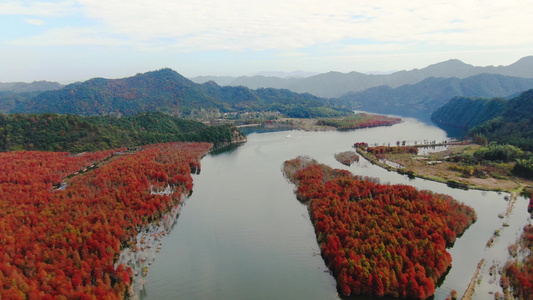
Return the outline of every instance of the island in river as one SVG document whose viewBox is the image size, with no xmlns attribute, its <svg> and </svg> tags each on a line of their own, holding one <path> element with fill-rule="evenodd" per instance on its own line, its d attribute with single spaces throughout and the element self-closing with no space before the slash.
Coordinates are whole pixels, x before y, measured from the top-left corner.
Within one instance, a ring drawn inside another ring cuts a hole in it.
<svg viewBox="0 0 533 300">
<path fill-rule="evenodd" d="M 300 201 L 308 204 L 309 213 L 320 245 L 322 256 L 337 281 L 337 288 L 342 295 L 347 296 L 361 294 L 380 297 L 387 296 L 425 300 L 434 294 L 436 285 L 451 265 L 452 257 L 446 250 L 446 246 L 454 243 L 457 235 L 461 235 L 476 219 L 476 214 L 472 208 L 458 202 L 449 196 L 426 191 L 420 191 L 411 186 L 380 184 L 379 180 L 366 177 L 354 176 L 348 171 L 337 169 L 318 163 L 309 157 L 301 156 L 284 162 L 283 169 L 284 175 L 297 186 L 296 194 Z"/>
</svg>

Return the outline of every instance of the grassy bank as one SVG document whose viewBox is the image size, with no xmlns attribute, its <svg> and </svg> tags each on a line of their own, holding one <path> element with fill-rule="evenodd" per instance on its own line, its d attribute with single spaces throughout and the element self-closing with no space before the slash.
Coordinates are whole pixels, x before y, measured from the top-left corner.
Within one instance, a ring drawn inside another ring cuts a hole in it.
<svg viewBox="0 0 533 300">
<path fill-rule="evenodd" d="M 416 155 L 409 153 L 384 153 L 376 155 L 370 152 L 364 147 L 356 147 L 356 150 L 359 154 L 372 163 L 388 170 L 393 171 L 410 176 L 443 183 L 456 188 L 485 190 L 490 191 L 505 191 L 511 193 L 521 189 L 525 186 L 532 186 L 533 182 L 510 174 L 515 163 L 497 163 L 489 166 L 475 165 L 466 165 L 454 161 L 454 158 L 467 155 L 471 155 L 481 147 L 474 144 L 457 144 L 446 144 L 444 149 L 436 149 L 435 152 L 425 150 L 423 155 Z M 418 146 L 418 149 L 436 147 L 440 145 Z"/>
</svg>

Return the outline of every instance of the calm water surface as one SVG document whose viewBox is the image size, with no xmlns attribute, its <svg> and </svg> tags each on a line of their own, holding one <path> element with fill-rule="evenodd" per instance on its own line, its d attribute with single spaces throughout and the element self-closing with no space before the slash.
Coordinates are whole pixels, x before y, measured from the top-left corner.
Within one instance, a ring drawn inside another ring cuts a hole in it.
<svg viewBox="0 0 533 300">
<path fill-rule="evenodd" d="M 384 170 L 363 160 L 348 168 L 334 160 L 335 153 L 352 149 L 354 142 L 395 144 L 397 140 L 444 140 L 447 136 L 446 132 L 428 123 L 407 117 L 403 123 L 392 126 L 358 130 L 349 132 L 314 132 L 290 131 L 248 134 L 248 142 L 241 146 L 218 154 L 211 154 L 202 159 L 202 173 L 194 176 L 194 193 L 186 202 L 175 227 L 163 241 L 163 246 L 149 270 L 141 298 L 146 299 L 338 299 L 335 280 L 328 272 L 320 255 L 315 255 L 318 247 L 306 207 L 298 202 L 294 194 L 294 186 L 286 181 L 281 172 L 282 163 L 303 153 L 333 167 L 347 169 L 356 174 L 381 178 L 381 182 L 408 184 L 441 193 L 449 194 L 475 208 L 479 220 L 467 230 L 450 251 L 453 258 L 453 265 L 444 282 L 437 290 L 435 299 L 445 299 L 453 288 L 462 296 L 479 262 L 484 257 L 483 277 L 476 289 L 475 299 L 493 299 L 489 292 L 499 291 L 498 284 L 489 284 L 496 279 L 489 276 L 488 269 L 493 264 L 502 265 L 507 257 L 507 246 L 516 240 L 522 227 L 529 221 L 526 198 L 518 198 L 509 218 L 501 219 L 497 215 L 506 211 L 508 204 L 503 193 L 456 190 L 442 184 L 420 179 L 409 179 L 405 176 Z M 495 230 L 501 228 L 501 234 L 490 249 L 485 245 Z M 502 222 L 509 222 L 509 227 L 502 228 Z"/>
</svg>

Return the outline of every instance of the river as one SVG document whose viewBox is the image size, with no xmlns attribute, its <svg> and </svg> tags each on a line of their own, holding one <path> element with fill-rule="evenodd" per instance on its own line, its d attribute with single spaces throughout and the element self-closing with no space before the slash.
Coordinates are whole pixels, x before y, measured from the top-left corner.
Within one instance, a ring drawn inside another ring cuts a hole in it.
<svg viewBox="0 0 533 300">
<path fill-rule="evenodd" d="M 509 217 L 499 218 L 499 214 L 505 213 L 509 203 L 505 198 L 506 193 L 453 189 L 443 184 L 420 179 L 415 179 L 379 168 L 362 159 L 349 168 L 334 160 L 334 153 L 350 150 L 355 142 L 395 144 L 399 140 L 443 140 L 448 137 L 446 132 L 428 122 L 422 122 L 412 118 L 404 118 L 404 122 L 390 127 L 380 127 L 344 132 L 307 132 L 301 131 L 253 132 L 247 133 L 248 143 L 220 153 L 213 153 L 203 158 L 201 174 L 194 176 L 194 192 L 185 202 L 176 225 L 169 235 L 163 237 L 162 248 L 149 270 L 140 299 L 338 299 L 335 280 L 329 273 L 320 255 L 316 255 L 318 247 L 306 207 L 297 201 L 294 192 L 294 185 L 286 181 L 281 172 L 282 163 L 299 155 L 308 155 L 332 167 L 347 169 L 356 174 L 380 178 L 382 183 L 406 184 L 450 195 L 474 208 L 479 218 L 449 250 L 453 258 L 452 266 L 443 283 L 436 291 L 435 299 L 445 299 L 452 289 L 458 290 L 459 298 L 466 289 L 481 258 L 486 259 L 474 299 L 493 299 L 489 293 L 501 291 L 488 272 L 492 264 L 502 265 L 508 256 L 507 247 L 516 240 L 523 226 L 530 221 L 525 198 L 519 196 Z M 501 230 L 492 247 L 487 248 L 486 244 L 497 228 Z M 509 227 L 502 227 L 503 222 L 509 223 Z"/>
</svg>

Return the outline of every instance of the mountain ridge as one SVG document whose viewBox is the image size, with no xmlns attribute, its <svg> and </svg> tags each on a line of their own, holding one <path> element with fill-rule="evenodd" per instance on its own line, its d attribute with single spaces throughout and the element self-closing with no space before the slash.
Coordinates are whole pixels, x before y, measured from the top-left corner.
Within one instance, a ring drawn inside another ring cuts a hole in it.
<svg viewBox="0 0 533 300">
<path fill-rule="evenodd" d="M 40 81 L 34 81 L 30 83 L 22 82 L 18 82 L 0 83 L 0 92 L 21 93 L 36 92 L 40 92 L 50 90 L 56 90 L 62 88 L 63 86 L 62 84 L 55 82 L 42 80 Z"/>
<path fill-rule="evenodd" d="M 225 78 L 224 82 L 219 85 L 239 86 L 241 85 L 251 88 L 267 87 L 278 88 L 285 88 L 295 92 L 302 93 L 307 92 L 320 97 L 339 97 L 349 92 L 360 91 L 377 86 L 386 85 L 395 88 L 407 84 L 414 84 L 430 77 L 443 77 L 448 78 L 455 77 L 462 79 L 484 73 L 527 78 L 533 78 L 533 56 L 526 56 L 507 66 L 487 66 L 483 67 L 467 64 L 457 59 L 453 59 L 429 65 L 425 68 L 399 71 L 389 74 L 366 74 L 354 71 L 346 73 L 332 71 L 304 78 L 287 78 L 259 76 L 245 76 L 235 77 L 232 81 L 228 82 L 229 78 Z M 217 81 L 216 77 L 209 80 Z"/>
<path fill-rule="evenodd" d="M 191 115 L 194 111 L 211 110 L 223 112 L 274 110 L 289 116 L 309 117 L 314 116 L 332 116 L 346 114 L 348 110 L 334 107 L 334 102 L 308 94 L 298 94 L 287 90 L 265 89 L 252 90 L 243 86 L 235 87 L 228 86 L 222 87 L 213 82 L 209 82 L 202 84 L 197 84 L 171 69 L 165 68 L 160 70 L 137 74 L 133 76 L 119 79 L 92 78 L 86 81 L 70 84 L 58 90 L 52 91 L 46 91 L 25 101 L 18 101 L 10 113 L 54 113 L 84 115 L 101 115 L 130 116 L 141 112 L 156 111 L 172 114 L 178 114 Z"/>
<path fill-rule="evenodd" d="M 364 91 L 348 93 L 339 98 L 340 102 L 349 106 L 359 105 L 360 108 L 378 112 L 382 109 L 389 108 L 415 108 L 420 111 L 426 111 L 430 113 L 445 105 L 451 99 L 458 96 L 491 98 L 496 97 L 507 97 L 524 91 L 533 88 L 533 78 L 525 78 L 505 76 L 496 74 L 487 74 L 483 73 L 462 79 L 456 77 L 448 78 L 441 78 L 431 77 L 415 84 L 405 85 L 395 88 L 388 86 L 381 86 L 368 89 Z"/>
</svg>

